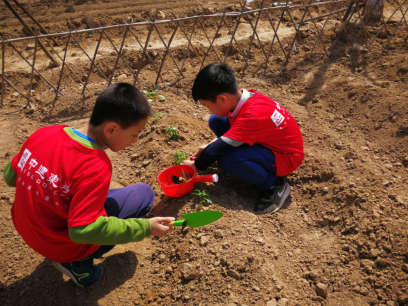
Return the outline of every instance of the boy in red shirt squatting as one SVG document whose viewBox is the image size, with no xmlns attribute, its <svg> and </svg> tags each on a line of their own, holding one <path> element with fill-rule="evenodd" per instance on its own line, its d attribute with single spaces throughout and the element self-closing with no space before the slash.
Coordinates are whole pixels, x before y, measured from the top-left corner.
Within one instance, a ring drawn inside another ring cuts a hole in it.
<svg viewBox="0 0 408 306">
<path fill-rule="evenodd" d="M 209 120 L 209 126 L 217 137 L 208 145 L 199 147 L 198 151 L 194 154 L 195 160 L 184 160 L 183 164 L 193 166 L 199 170 L 204 170 L 217 160 L 219 166 L 228 173 L 254 185 L 261 193 L 260 199 L 256 206 L 256 211 L 260 213 L 273 213 L 281 209 L 290 192 L 290 185 L 282 178 L 293 172 L 303 162 L 303 142 L 301 132 L 295 120 L 283 106 L 271 99 L 253 90 L 240 90 L 232 68 L 222 63 L 214 63 L 205 67 L 198 73 L 192 88 L 192 98 L 208 108 L 212 114 Z"/>
<path fill-rule="evenodd" d="M 112 171 L 112 164 L 104 150 L 108 148 L 114 152 L 121 151 L 136 142 L 148 119 L 152 114 L 152 110 L 147 100 L 139 90 L 127 83 L 118 83 L 107 88 L 97 99 L 88 124 L 79 129 L 61 125 L 45 127 L 38 130 L 26 140 L 21 150 L 6 166 L 4 176 L 8 185 L 16 187 L 15 201 L 11 209 L 12 217 L 15 228 L 29 246 L 43 256 L 53 261 L 54 265 L 78 285 L 84 287 L 89 286 L 100 278 L 103 272 L 103 267 L 93 265 L 94 258 L 99 258 L 118 244 L 139 241 L 151 235 L 160 237 L 173 229 L 171 217 L 159 217 L 148 219 L 143 219 L 153 205 L 154 193 L 148 184 L 139 183 L 122 188 L 109 190 Z"/>
</svg>

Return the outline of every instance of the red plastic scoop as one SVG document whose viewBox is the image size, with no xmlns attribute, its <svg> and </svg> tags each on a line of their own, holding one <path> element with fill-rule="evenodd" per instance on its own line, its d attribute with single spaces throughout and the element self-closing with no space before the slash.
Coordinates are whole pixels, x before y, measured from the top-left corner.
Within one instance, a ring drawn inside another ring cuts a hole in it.
<svg viewBox="0 0 408 306">
<path fill-rule="evenodd" d="M 200 182 L 218 182 L 218 174 L 200 175 L 196 175 L 196 171 L 193 167 L 185 165 L 177 165 L 168 168 L 164 170 L 158 175 L 157 180 L 161 187 L 163 191 L 167 196 L 174 197 L 181 197 L 190 193 L 193 189 L 195 183 Z M 177 177 L 181 183 L 174 183 L 174 177 Z"/>
</svg>

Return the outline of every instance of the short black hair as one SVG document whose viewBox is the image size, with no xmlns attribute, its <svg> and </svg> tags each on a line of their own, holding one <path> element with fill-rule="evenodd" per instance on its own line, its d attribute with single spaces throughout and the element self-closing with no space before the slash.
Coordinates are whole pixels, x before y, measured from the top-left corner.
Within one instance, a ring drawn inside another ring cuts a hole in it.
<svg viewBox="0 0 408 306">
<path fill-rule="evenodd" d="M 192 88 L 192 94 L 193 98 L 196 102 L 201 99 L 210 101 L 215 103 L 217 96 L 223 93 L 228 93 L 235 94 L 239 88 L 233 69 L 225 63 L 212 63 L 203 68 L 197 75 Z"/>
<path fill-rule="evenodd" d="M 97 126 L 108 121 L 112 121 L 120 125 L 121 129 L 126 129 L 133 125 L 137 124 L 142 120 L 152 115 L 153 113 L 151 106 L 145 97 L 137 88 L 130 84 L 126 83 L 118 83 L 110 86 L 101 93 L 96 100 L 90 119 L 90 125 Z"/>
</svg>

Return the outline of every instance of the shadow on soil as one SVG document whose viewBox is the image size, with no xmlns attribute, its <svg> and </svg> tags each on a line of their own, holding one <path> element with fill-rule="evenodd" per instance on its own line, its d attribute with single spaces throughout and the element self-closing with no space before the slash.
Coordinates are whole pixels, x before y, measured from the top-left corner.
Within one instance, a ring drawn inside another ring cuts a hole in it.
<svg viewBox="0 0 408 306">
<path fill-rule="evenodd" d="M 60 272 L 54 268 L 50 260 L 44 259 L 37 267 L 31 275 L 25 277 L 8 286 L 0 285 L 0 291 L 2 298 L 0 299 L 1 305 L 70 305 L 99 305 L 98 301 L 123 284 L 129 279 L 133 277 L 137 268 L 138 260 L 133 252 L 129 251 L 121 254 L 116 254 L 107 257 L 100 264 L 104 269 L 104 274 L 97 283 L 87 288 L 82 288 L 77 286 Z"/>
</svg>

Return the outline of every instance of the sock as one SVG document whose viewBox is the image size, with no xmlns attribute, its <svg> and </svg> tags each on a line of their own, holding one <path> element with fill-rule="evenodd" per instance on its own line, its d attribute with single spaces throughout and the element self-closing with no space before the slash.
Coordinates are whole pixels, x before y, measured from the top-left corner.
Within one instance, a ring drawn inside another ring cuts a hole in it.
<svg viewBox="0 0 408 306">
<path fill-rule="evenodd" d="M 281 177 L 277 177 L 276 182 L 275 180 L 275 185 L 273 186 L 276 186 L 284 184 L 284 182 L 282 178 Z"/>
</svg>

